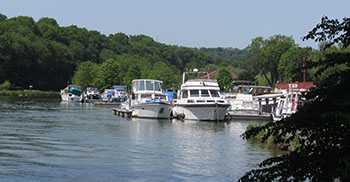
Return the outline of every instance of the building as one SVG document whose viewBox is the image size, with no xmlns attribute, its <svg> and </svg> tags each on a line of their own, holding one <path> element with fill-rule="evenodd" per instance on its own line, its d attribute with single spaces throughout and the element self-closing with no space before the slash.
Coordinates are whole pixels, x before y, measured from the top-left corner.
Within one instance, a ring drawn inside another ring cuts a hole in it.
<svg viewBox="0 0 350 182">
<path fill-rule="evenodd" d="M 295 82 L 293 83 L 276 83 L 275 86 L 275 92 L 280 92 L 288 90 L 299 91 L 306 91 L 310 89 L 311 88 L 315 87 L 314 83 L 312 82 Z"/>
<path fill-rule="evenodd" d="M 209 79 L 216 79 L 216 75 L 218 71 L 219 70 L 215 70 L 209 73 Z M 238 77 L 238 75 L 232 72 L 231 73 L 232 79 L 237 79 Z M 205 76 L 201 76 L 200 79 L 207 79 L 207 75 L 203 75 Z"/>
</svg>

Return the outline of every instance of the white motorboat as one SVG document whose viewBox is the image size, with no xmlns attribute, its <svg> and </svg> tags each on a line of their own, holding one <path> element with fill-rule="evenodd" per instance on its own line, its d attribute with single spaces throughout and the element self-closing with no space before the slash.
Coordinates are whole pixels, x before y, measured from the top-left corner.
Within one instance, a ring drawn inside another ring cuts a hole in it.
<svg viewBox="0 0 350 182">
<path fill-rule="evenodd" d="M 180 91 L 178 94 L 178 99 L 174 100 L 173 115 L 174 117 L 182 119 L 202 121 L 220 121 L 225 119 L 225 116 L 230 105 L 229 103 L 220 97 L 220 89 L 216 80 L 204 79 L 190 79 L 185 82 L 185 78 L 187 73 L 202 73 L 195 69 L 194 72 L 183 72 L 183 80 Z M 209 73 L 203 72 L 207 74 Z"/>
<path fill-rule="evenodd" d="M 280 98 L 277 103 L 277 106 L 274 111 L 272 115 L 273 116 L 273 120 L 276 121 L 282 120 L 284 118 L 289 117 L 293 114 L 297 112 L 297 108 L 303 104 L 302 100 L 300 100 L 300 97 L 301 93 L 299 92 L 288 92 L 290 93 L 286 93 L 282 96 Z"/>
<path fill-rule="evenodd" d="M 132 80 L 132 97 L 131 101 L 130 106 L 132 110 L 132 117 L 153 118 L 170 118 L 172 106 L 168 99 L 167 94 L 162 93 L 162 88 L 161 86 L 163 82 L 159 80 L 144 79 Z"/>
<path fill-rule="evenodd" d="M 82 92 L 79 85 L 72 85 L 69 85 L 65 88 L 60 91 L 61 98 L 63 102 L 82 102 L 83 100 Z"/>
<path fill-rule="evenodd" d="M 251 94 L 240 94 L 240 93 L 235 95 L 235 98 L 230 100 L 231 107 L 229 108 L 228 113 L 229 114 L 231 119 L 249 119 L 266 120 L 270 120 L 271 118 L 271 114 L 266 112 L 263 112 L 258 103 L 258 101 L 253 99 L 253 95 Z"/>
<path fill-rule="evenodd" d="M 95 99 L 99 99 L 100 97 L 97 89 L 95 88 L 89 87 L 86 89 L 85 98 L 86 99 L 91 100 Z"/>
</svg>

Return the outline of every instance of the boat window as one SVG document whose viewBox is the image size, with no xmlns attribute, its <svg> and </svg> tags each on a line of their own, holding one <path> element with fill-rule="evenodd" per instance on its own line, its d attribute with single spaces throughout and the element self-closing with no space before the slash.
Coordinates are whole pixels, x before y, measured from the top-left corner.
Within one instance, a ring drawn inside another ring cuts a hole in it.
<svg viewBox="0 0 350 182">
<path fill-rule="evenodd" d="M 150 94 L 143 94 L 142 93 L 141 98 L 151 98 L 153 96 Z"/>
<path fill-rule="evenodd" d="M 152 90 L 153 91 L 154 90 L 152 81 L 151 80 L 147 80 L 146 83 L 146 90 Z"/>
<path fill-rule="evenodd" d="M 141 80 L 140 82 L 139 80 L 139 90 L 145 90 L 144 81 L 145 80 Z"/>
<path fill-rule="evenodd" d="M 201 97 L 210 97 L 208 90 L 201 90 Z"/>
<path fill-rule="evenodd" d="M 161 87 L 160 82 L 155 82 L 155 91 L 161 91 Z"/>
<path fill-rule="evenodd" d="M 199 97 L 199 90 L 190 90 L 190 96 L 193 97 Z"/>
<path fill-rule="evenodd" d="M 188 95 L 187 90 L 184 90 L 182 93 L 182 98 L 188 98 Z"/>
<path fill-rule="evenodd" d="M 219 94 L 217 90 L 210 90 L 211 96 L 214 97 L 219 97 Z"/>
</svg>

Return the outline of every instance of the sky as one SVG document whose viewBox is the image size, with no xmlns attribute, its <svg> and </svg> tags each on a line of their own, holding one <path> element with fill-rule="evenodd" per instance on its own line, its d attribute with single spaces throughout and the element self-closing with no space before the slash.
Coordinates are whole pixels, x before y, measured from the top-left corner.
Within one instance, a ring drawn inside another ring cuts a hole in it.
<svg viewBox="0 0 350 182">
<path fill-rule="evenodd" d="M 95 30 L 106 35 L 122 32 L 128 35 L 138 35 L 143 34 L 151 37 L 156 41 L 166 44 L 188 47 L 207 47 L 211 48 L 220 47 L 229 47 L 243 49 L 249 45 L 252 39 L 261 36 L 266 39 L 277 34 L 292 36 L 297 44 L 302 47 L 310 46 L 316 49 L 319 45 L 312 40 L 304 41 L 300 39 L 316 26 L 325 15 L 333 19 L 342 19 L 350 16 L 350 0 L 308 0 L 304 1 L 300 0 L 289 1 L 283 0 L 171 0 L 0 0 L 0 12 L 10 18 L 20 16 L 31 16 L 36 21 L 43 17 L 55 18 L 60 26 L 68 26 L 73 25 L 90 30 Z"/>
</svg>

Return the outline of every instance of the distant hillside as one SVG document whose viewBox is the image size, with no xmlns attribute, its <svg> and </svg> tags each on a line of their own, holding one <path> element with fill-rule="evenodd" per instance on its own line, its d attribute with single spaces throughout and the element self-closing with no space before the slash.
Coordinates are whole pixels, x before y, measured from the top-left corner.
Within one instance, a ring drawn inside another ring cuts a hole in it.
<svg viewBox="0 0 350 182">
<path fill-rule="evenodd" d="M 151 37 L 144 35 L 129 36 L 122 33 L 111 34 L 107 36 L 97 31 L 88 30 L 85 28 L 80 28 L 74 25 L 61 28 L 54 18 L 42 18 L 36 22 L 33 18 L 25 16 L 20 16 L 12 18 L 8 18 L 4 15 L 0 14 L 0 84 L 7 80 L 12 84 L 19 87 L 26 88 L 30 85 L 34 85 L 35 89 L 48 90 L 58 90 L 66 86 L 67 82 L 71 80 L 78 65 L 85 61 L 90 61 L 99 65 L 109 59 L 113 59 L 121 63 L 121 56 L 125 55 L 129 55 L 138 57 L 146 63 L 151 65 L 163 63 L 168 66 L 172 73 L 164 76 L 172 78 L 176 75 L 180 75 L 184 70 L 196 68 L 200 69 L 207 65 L 215 63 L 213 57 L 197 49 L 163 44 L 155 41 Z M 122 79 L 116 84 L 125 84 Z M 118 72 L 125 72 L 128 70 L 123 69 Z M 151 79 L 152 75 L 145 75 Z"/>
<path fill-rule="evenodd" d="M 246 60 L 252 57 L 252 54 L 247 51 L 247 49 L 243 49 L 241 50 L 237 48 L 223 48 L 219 47 L 217 48 L 200 48 L 199 50 L 213 57 L 217 56 L 223 58 L 221 59 L 230 60 Z"/>
</svg>

